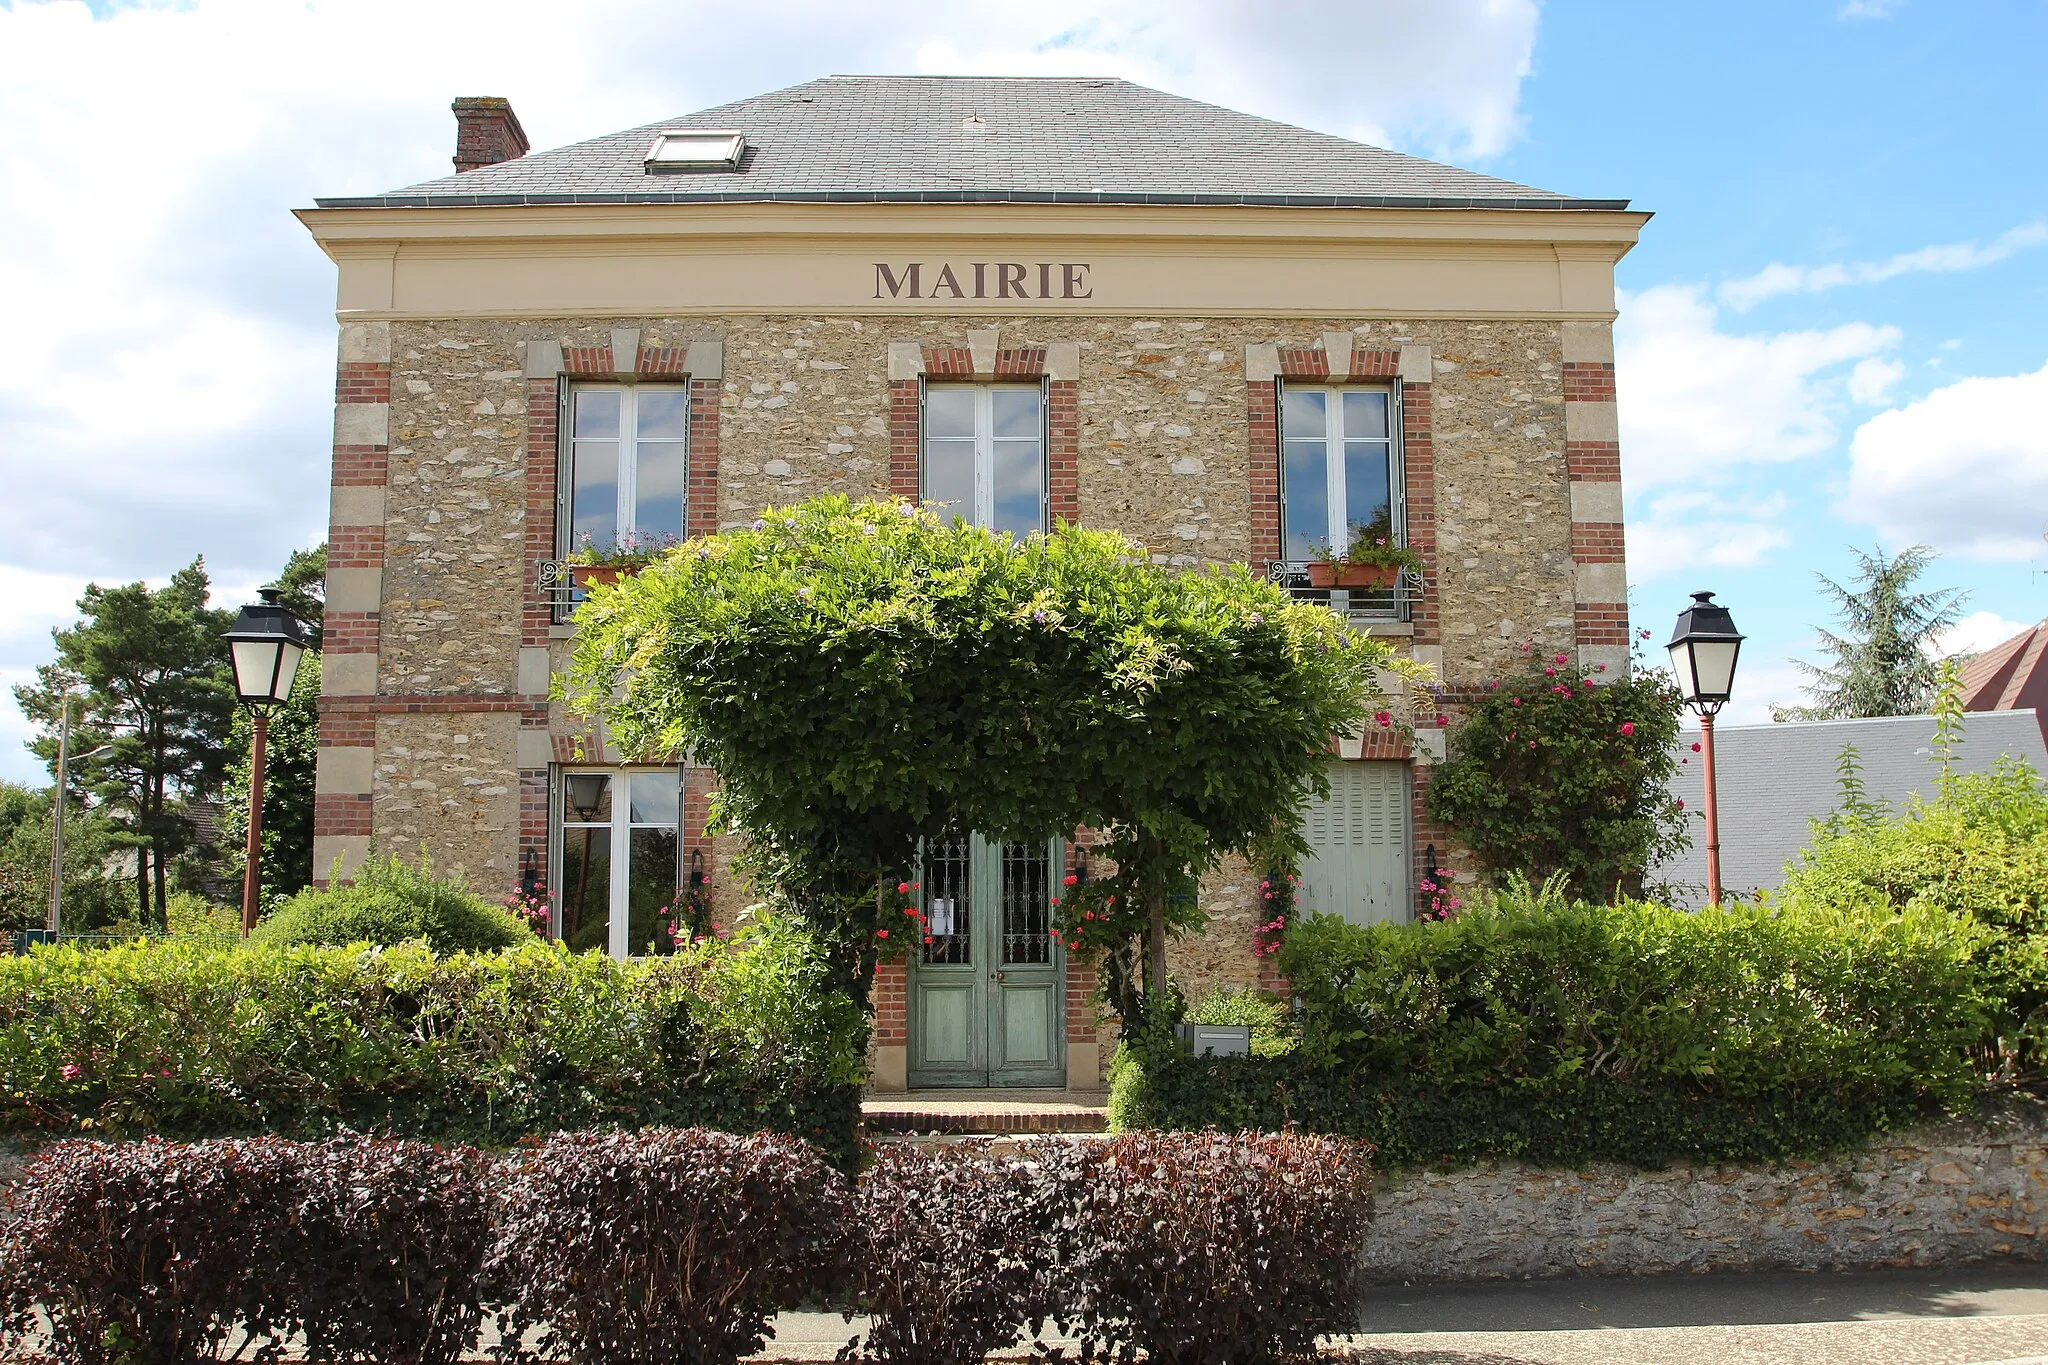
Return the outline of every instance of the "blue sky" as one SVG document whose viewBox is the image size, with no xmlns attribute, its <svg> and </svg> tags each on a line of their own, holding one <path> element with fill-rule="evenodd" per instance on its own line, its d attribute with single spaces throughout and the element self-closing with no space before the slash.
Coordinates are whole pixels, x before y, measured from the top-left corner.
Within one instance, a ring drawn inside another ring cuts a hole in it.
<svg viewBox="0 0 2048 1365">
<path fill-rule="evenodd" d="M 538 147 L 553 146 L 837 71 L 1111 75 L 1576 194 L 1629 197 L 1657 215 L 1621 269 L 1620 381 L 1633 591 L 1638 622 L 1663 633 L 1690 588 L 1717 588 L 1752 637 L 1734 719 L 1799 698 L 1791 667 L 1826 614 L 1813 575 L 1848 573 L 1851 548 L 1926 542 L 1942 553 L 1929 581 L 1969 590 L 1974 618 L 1953 643 L 1977 648 L 2048 612 L 2048 424 L 2048 164 L 2035 141 L 2048 122 L 2048 6 L 2034 1 L 1535 4 L 1535 0 L 1111 0 L 1023 7 L 991 0 L 924 6 L 785 0 L 737 8 L 688 0 L 294 0 L 188 0 L 162 5 L 0 0 L 0 497 L 0 685 L 25 679 L 87 581 L 157 580 L 204 552 L 224 601 L 238 600 L 323 530 L 333 364 L 332 269 L 287 212 L 321 194 L 373 191 L 443 173 L 452 141 L 452 96 L 508 95 Z M 40 781 L 10 701 L 0 701 L 0 777 Z"/>
</svg>

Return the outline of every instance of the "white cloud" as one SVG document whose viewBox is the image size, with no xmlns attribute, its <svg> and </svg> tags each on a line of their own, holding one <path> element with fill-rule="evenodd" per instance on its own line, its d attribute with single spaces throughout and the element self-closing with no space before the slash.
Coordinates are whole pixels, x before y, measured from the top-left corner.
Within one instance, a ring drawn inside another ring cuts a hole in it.
<svg viewBox="0 0 2048 1365">
<path fill-rule="evenodd" d="M 1763 563 L 1772 552 L 1790 543 L 1790 535 L 1779 523 L 1789 504 L 1782 494 L 1751 500 L 1728 499 L 1706 492 L 1673 492 L 1651 499 L 1633 509 L 1626 523 L 1627 563 L 1631 584 L 1643 584 L 1672 573 L 1706 567 L 1747 568 Z"/>
<path fill-rule="evenodd" d="M 1739 661 L 1734 690 L 1718 721 L 1725 725 L 1748 725 L 1772 722 L 1771 708 L 1805 705 L 1810 701 L 1804 690 L 1806 678 L 1792 660 L 1799 657 L 1812 658 L 1817 656 L 1818 641 L 1796 644 L 1789 649 L 1767 650 L 1751 645 L 1744 648 Z"/>
<path fill-rule="evenodd" d="M 1125 0 L 1062 7 L 1050 18 L 1028 6 L 967 4 L 972 23 L 949 23 L 918 45 L 915 61 L 920 71 L 954 74 L 1115 74 L 1180 93 L 1383 145 L 1401 142 L 1437 156 L 1484 157 L 1504 151 L 1521 132 L 1520 83 L 1529 74 L 1540 11 L 1535 0 L 1444 0 L 1422 7 L 1400 0 L 1354 0 L 1335 26 L 1325 0 Z"/>
<path fill-rule="evenodd" d="M 1850 444 L 1850 473 L 1842 515 L 1875 526 L 1882 537 L 1894 543 L 1926 543 L 1943 552 L 1992 561 L 2024 560 L 2042 552 L 2043 519 L 2048 516 L 2048 427 L 2041 419 L 2048 406 L 2048 364 L 2039 371 L 2015 376 L 1970 378 L 1942 387 L 1907 405 L 1873 416 L 1858 429 Z"/>
<path fill-rule="evenodd" d="M 1515 140 L 1539 15 L 1537 0 L 1355 0 L 1337 21 L 1319 0 L 1098 0 L 1038 7 L 974 0 L 927 8 L 806 0 L 717 11 L 654 0 L 593 0 L 567 9 L 546 0 L 157 0 L 92 9 L 76 0 L 0 0 L 0 342 L 0 590 L 8 573 L 160 579 L 201 552 L 222 584 L 259 583 L 324 528 L 333 365 L 333 269 L 288 213 L 319 195 L 368 193 L 448 173 L 454 133 L 449 99 L 474 93 L 509 96 L 537 147 L 551 147 L 838 72 L 929 71 L 1116 74 L 1259 114 L 1439 155 L 1489 156 Z M 47 656 L 48 618 L 10 601 L 0 636 L 0 675 L 19 678 Z M 32 777 L 10 701 L 0 697 L 0 775 Z"/>
<path fill-rule="evenodd" d="M 1847 392 L 1855 402 L 1870 406 L 1881 406 L 1889 400 L 1890 390 L 1906 375 L 1907 367 L 1900 361 L 1870 357 L 1859 361 L 1850 372 L 1847 383 Z"/>
<path fill-rule="evenodd" d="M 1801 266 L 1773 263 L 1754 274 L 1725 281 L 1716 290 L 1720 302 L 1741 312 L 1779 295 L 1814 293 L 1847 285 L 1878 283 L 1911 273 L 1945 273 L 1975 269 L 2000 262 L 2025 249 L 2048 243 L 2048 221 L 2038 221 L 2009 229 L 1987 244 L 1968 242 L 1933 245 L 1895 255 L 1884 261 Z"/>
<path fill-rule="evenodd" d="M 1710 484 L 1741 475 L 1740 465 L 1781 463 L 1819 454 L 1834 446 L 1841 366 L 1889 351 L 1901 340 L 1898 328 L 1855 322 L 1828 329 L 1741 335 L 1720 330 L 1718 312 L 1699 285 L 1664 285 L 1621 298 L 1616 334 L 1620 422 L 1625 484 L 1632 493 L 1672 484 Z"/>
<path fill-rule="evenodd" d="M 1890 17 L 1902 7 L 1906 0 L 1845 0 L 1838 10 L 1836 17 L 1843 20 L 1882 20 Z"/>
<path fill-rule="evenodd" d="M 1953 628 L 1934 639 L 1930 652 L 1937 658 L 1960 654 L 1975 654 L 2000 644 L 2027 629 L 2032 624 L 2008 620 L 1994 611 L 1980 610 L 1963 617 Z"/>
</svg>

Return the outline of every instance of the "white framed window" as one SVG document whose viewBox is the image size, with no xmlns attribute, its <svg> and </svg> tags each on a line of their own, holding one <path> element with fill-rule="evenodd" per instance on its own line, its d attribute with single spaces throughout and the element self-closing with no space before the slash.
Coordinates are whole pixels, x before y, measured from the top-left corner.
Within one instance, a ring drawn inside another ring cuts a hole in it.
<svg viewBox="0 0 2048 1365">
<path fill-rule="evenodd" d="M 550 864 L 559 870 L 554 899 L 555 934 L 573 951 L 601 951 L 617 958 L 673 952 L 672 921 L 678 909 L 681 863 L 682 770 L 678 768 L 558 768 L 554 785 L 555 856 Z"/>
<path fill-rule="evenodd" d="M 1023 536 L 1048 530 L 1044 391 L 1040 385 L 930 385 L 924 395 L 921 495 L 924 500 L 975 525 Z"/>
<path fill-rule="evenodd" d="M 563 555 L 582 549 L 607 550 L 623 545 L 654 549 L 683 539 L 686 511 L 688 387 L 680 384 L 577 384 L 568 391 L 562 476 L 558 481 Z"/>
<path fill-rule="evenodd" d="M 1287 386 L 1282 389 L 1281 419 L 1282 452 L 1283 558 L 1292 563 L 1307 561 L 1323 548 L 1341 555 L 1359 533 L 1405 545 L 1405 510 L 1394 392 L 1389 388 Z"/>
</svg>

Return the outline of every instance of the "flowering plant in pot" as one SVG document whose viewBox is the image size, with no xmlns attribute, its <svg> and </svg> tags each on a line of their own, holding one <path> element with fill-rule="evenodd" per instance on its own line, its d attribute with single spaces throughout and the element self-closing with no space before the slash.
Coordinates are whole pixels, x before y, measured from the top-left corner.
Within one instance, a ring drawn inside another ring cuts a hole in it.
<svg viewBox="0 0 2048 1365">
<path fill-rule="evenodd" d="M 1319 545 L 1307 569 L 1311 585 L 1320 588 L 1382 588 L 1394 586 L 1403 571 L 1419 576 L 1424 568 L 1420 554 L 1410 547 L 1396 543 L 1384 521 L 1356 528 L 1350 544 L 1340 556 L 1325 545 Z"/>
<path fill-rule="evenodd" d="M 598 582 L 608 583 L 637 572 L 660 555 L 680 543 L 675 536 L 662 533 L 643 533 L 623 532 L 602 545 L 586 532 L 579 535 L 577 546 L 566 558 L 578 587 Z"/>
</svg>

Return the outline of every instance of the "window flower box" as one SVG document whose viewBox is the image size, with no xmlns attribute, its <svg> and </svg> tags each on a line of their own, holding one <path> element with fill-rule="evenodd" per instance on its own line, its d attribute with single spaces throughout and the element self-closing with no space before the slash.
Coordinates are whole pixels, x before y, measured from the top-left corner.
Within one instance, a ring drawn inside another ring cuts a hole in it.
<svg viewBox="0 0 2048 1365">
<path fill-rule="evenodd" d="M 1318 560 L 1310 560 L 1305 567 L 1311 586 L 1321 589 L 1339 588 L 1352 589 L 1393 587 L 1397 582 L 1403 566 L 1397 563 L 1354 563 L 1343 560 Z"/>
<path fill-rule="evenodd" d="M 622 577 L 636 575 L 644 565 L 636 563 L 612 564 L 574 564 L 570 566 L 575 585 L 579 588 L 587 588 L 594 584 L 612 584 Z"/>
</svg>

